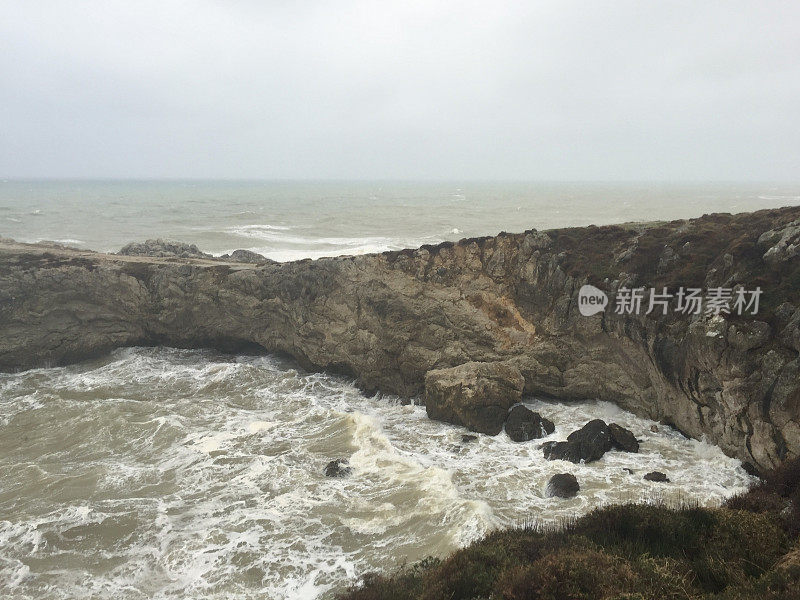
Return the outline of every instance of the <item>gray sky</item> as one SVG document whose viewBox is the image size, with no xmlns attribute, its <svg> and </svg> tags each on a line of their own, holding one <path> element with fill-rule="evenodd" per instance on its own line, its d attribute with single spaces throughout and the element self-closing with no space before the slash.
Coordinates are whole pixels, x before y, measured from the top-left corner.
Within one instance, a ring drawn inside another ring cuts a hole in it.
<svg viewBox="0 0 800 600">
<path fill-rule="evenodd" d="M 769 2 L 541 1 L 537 2 L 339 1 L 302 2 L 129 0 L 80 1 L 0 0 L 0 177 L 378 178 L 600 180 L 800 180 L 800 2 Z"/>
</svg>

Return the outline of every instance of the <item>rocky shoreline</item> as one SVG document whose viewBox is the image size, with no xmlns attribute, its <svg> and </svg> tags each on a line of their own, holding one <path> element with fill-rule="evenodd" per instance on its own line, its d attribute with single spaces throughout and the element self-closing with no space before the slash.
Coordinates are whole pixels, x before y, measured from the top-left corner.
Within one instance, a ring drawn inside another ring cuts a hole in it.
<svg viewBox="0 0 800 600">
<path fill-rule="evenodd" d="M 0 369 L 11 370 L 69 363 L 129 345 L 164 345 L 285 353 L 307 368 L 352 375 L 367 393 L 384 392 L 425 399 L 430 416 L 491 434 L 501 431 L 511 409 L 526 394 L 544 395 L 566 400 L 599 398 L 717 444 L 726 452 L 763 471 L 800 454 L 800 206 L 735 215 L 719 214 L 661 224 L 576 228 L 500 235 L 380 254 L 278 263 L 244 253 L 215 259 L 189 247 L 167 248 L 154 242 L 127 246 L 124 254 L 104 254 L 44 244 L 32 245 L 0 240 Z M 758 314 L 616 313 L 614 307 L 624 289 L 676 289 L 680 287 L 763 290 Z M 588 283 L 608 296 L 609 307 L 591 316 L 581 314 L 578 298 L 579 290 Z"/>
</svg>

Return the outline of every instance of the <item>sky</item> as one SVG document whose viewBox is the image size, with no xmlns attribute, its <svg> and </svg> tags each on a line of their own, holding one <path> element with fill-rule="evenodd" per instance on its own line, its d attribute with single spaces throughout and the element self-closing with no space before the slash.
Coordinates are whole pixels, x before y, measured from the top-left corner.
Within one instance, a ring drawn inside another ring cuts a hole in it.
<svg viewBox="0 0 800 600">
<path fill-rule="evenodd" d="M 533 180 L 562 181 L 800 181 L 800 3 L 793 1 L 576 1 L 483 2 L 405 1 L 111 0 L 0 0 L 0 177 Z"/>
</svg>

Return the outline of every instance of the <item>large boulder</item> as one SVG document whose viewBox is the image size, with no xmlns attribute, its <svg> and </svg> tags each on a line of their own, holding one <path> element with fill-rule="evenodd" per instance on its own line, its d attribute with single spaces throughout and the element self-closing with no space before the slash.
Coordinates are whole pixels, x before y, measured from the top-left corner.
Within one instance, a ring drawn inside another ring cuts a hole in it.
<svg viewBox="0 0 800 600">
<path fill-rule="evenodd" d="M 456 367 L 427 371 L 425 378 L 425 401 L 428 418 L 464 426 L 475 432 L 496 435 L 502 430 L 510 407 L 518 403 L 521 399 L 524 383 L 523 376 L 515 366 L 502 362 L 469 362 Z"/>
<path fill-rule="evenodd" d="M 564 473 L 553 475 L 548 482 L 545 493 L 546 497 L 553 497 L 570 498 L 576 496 L 580 488 L 579 484 L 574 474 Z"/>
<path fill-rule="evenodd" d="M 543 417 L 537 412 L 532 411 L 528 408 L 522 405 L 517 405 L 512 408 L 507 417 L 505 425 L 506 432 L 511 439 L 516 442 L 522 442 L 540 438 L 550 434 L 556 429 L 553 422 Z"/>
<path fill-rule="evenodd" d="M 609 424 L 609 429 L 612 439 L 612 444 L 613 448 L 622 451 L 636 453 L 639 451 L 639 443 L 634 434 L 629 430 L 615 423 Z"/>
<path fill-rule="evenodd" d="M 591 462 L 600 459 L 606 452 L 612 448 L 612 436 L 608 425 L 599 418 L 591 421 L 578 430 L 570 434 L 565 442 L 548 442 L 542 446 L 545 458 L 549 460 L 566 460 L 574 463 Z"/>
</svg>

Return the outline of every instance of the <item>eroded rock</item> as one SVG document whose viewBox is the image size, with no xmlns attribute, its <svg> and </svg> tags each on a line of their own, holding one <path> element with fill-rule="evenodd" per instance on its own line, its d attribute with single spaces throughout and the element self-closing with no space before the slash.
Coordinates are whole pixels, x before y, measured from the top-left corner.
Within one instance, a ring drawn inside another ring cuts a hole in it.
<svg viewBox="0 0 800 600">
<path fill-rule="evenodd" d="M 612 436 L 608 425 L 599 418 L 591 421 L 578 430 L 570 434 L 565 442 L 550 442 L 543 445 L 544 457 L 549 460 L 565 460 L 575 463 L 596 461 L 600 459 L 606 452 L 612 448 Z"/>
<path fill-rule="evenodd" d="M 644 475 L 643 479 L 648 481 L 657 482 L 666 482 L 666 483 L 670 482 L 669 478 L 662 472 L 657 471 L 653 471 Z"/>
<path fill-rule="evenodd" d="M 213 256 L 203 252 L 194 244 L 166 240 L 160 239 L 149 239 L 144 242 L 133 242 L 128 244 L 121 249 L 117 254 L 130 256 L 169 257 L 192 258 L 213 258 Z"/>
<path fill-rule="evenodd" d="M 238 249 L 233 251 L 230 255 L 226 254 L 219 257 L 221 259 L 226 259 L 238 262 L 253 264 L 263 264 L 274 263 L 277 262 L 253 251 L 241 249 Z"/>
<path fill-rule="evenodd" d="M 763 257 L 764 261 L 770 263 L 780 263 L 800 256 L 800 220 L 796 220 L 781 228 L 769 230 L 761 235 L 757 241 L 760 246 L 768 248 Z"/>
<path fill-rule="evenodd" d="M 211 347 L 229 351 L 265 351 L 292 356 L 304 369 L 342 372 L 368 393 L 385 392 L 408 398 L 424 397 L 426 372 L 468 362 L 514 364 L 525 383 L 501 386 L 485 397 L 472 393 L 478 382 L 447 394 L 466 398 L 458 409 L 445 399 L 437 407 L 446 421 L 471 422 L 480 429 L 499 431 L 510 402 L 519 402 L 519 392 L 568 400 L 597 399 L 614 403 L 648 419 L 672 424 L 694 438 L 705 437 L 727 453 L 764 470 L 800 453 L 800 388 L 797 384 L 800 318 L 797 302 L 798 261 L 796 229 L 800 223 L 800 206 L 742 214 L 718 214 L 669 223 L 574 228 L 477 238 L 379 254 L 277 263 L 224 262 L 171 242 L 135 244 L 118 255 L 0 240 L 0 369 L 8 371 L 74 362 L 124 346 L 161 344 L 185 347 Z M 764 290 L 758 315 L 689 315 L 673 311 L 618 315 L 611 302 L 600 318 L 585 318 L 578 311 L 577 292 L 588 282 L 613 298 L 621 286 L 659 289 L 663 286 L 723 287 Z"/>
<path fill-rule="evenodd" d="M 349 476 L 352 472 L 352 467 L 350 467 L 348 459 L 341 458 L 343 459 L 336 459 L 329 462 L 326 466 L 324 472 L 327 477 L 339 478 Z"/>
<path fill-rule="evenodd" d="M 516 442 L 523 442 L 544 437 L 552 433 L 555 429 L 553 422 L 548 419 L 544 418 L 537 412 L 532 411 L 528 408 L 522 405 L 513 406 L 509 412 L 505 424 L 505 430 L 509 437 Z"/>
<path fill-rule="evenodd" d="M 501 431 L 510 407 L 520 401 L 524 384 L 524 380 L 519 370 L 514 366 L 500 362 L 486 363 L 470 362 L 456 367 L 429 371 L 425 377 L 425 402 L 427 415 L 433 419 L 464 426 L 473 431 L 496 436 Z"/>
<path fill-rule="evenodd" d="M 627 452 L 636 453 L 639 451 L 639 443 L 634 434 L 629 430 L 615 423 L 608 424 L 612 440 L 612 447 L 618 450 Z"/>
<path fill-rule="evenodd" d="M 548 482 L 545 493 L 546 497 L 550 497 L 571 498 L 576 496 L 580 488 L 577 478 L 573 474 L 565 473 L 553 475 Z"/>
</svg>

